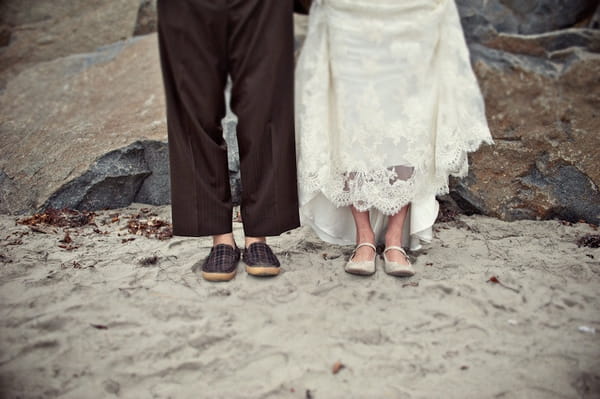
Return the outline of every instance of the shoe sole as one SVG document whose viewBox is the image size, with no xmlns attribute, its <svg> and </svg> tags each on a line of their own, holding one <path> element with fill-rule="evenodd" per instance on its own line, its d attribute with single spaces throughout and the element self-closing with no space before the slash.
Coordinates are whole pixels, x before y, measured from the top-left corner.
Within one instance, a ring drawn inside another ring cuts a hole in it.
<svg viewBox="0 0 600 399">
<path fill-rule="evenodd" d="M 251 275 L 256 276 L 274 276 L 279 274 L 280 272 L 280 267 L 266 266 L 252 266 L 246 265 L 246 272 Z"/>
<path fill-rule="evenodd" d="M 375 274 L 375 271 L 370 272 L 372 271 L 354 270 L 346 270 L 345 268 L 345 272 L 349 274 L 361 276 L 369 276 Z"/>
<path fill-rule="evenodd" d="M 236 275 L 236 271 L 234 271 L 230 273 L 220 273 L 202 272 L 202 276 L 205 280 L 215 282 L 229 281 L 233 279 Z"/>
</svg>

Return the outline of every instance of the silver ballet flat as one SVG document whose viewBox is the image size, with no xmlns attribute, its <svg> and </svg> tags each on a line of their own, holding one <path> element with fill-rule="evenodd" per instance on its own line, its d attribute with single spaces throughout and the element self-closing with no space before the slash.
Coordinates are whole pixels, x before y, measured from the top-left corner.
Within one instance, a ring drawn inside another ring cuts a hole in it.
<svg viewBox="0 0 600 399">
<path fill-rule="evenodd" d="M 408 256 L 403 248 L 396 246 L 390 246 L 385 249 L 383 253 L 384 263 L 384 271 L 388 274 L 393 276 L 402 277 L 409 277 L 414 275 L 415 271 L 410 261 Z M 398 262 L 389 261 L 386 256 L 386 253 L 390 250 L 397 250 L 403 254 L 408 264 L 402 264 Z"/>
<path fill-rule="evenodd" d="M 373 244 L 366 242 L 357 245 L 351 256 L 349 260 L 346 264 L 344 269 L 347 273 L 359 275 L 371 275 L 375 273 L 376 267 L 376 260 L 377 256 L 376 252 L 376 248 Z M 352 261 L 352 260 L 355 255 L 357 250 L 363 246 L 367 246 L 373 249 L 375 253 L 375 256 L 373 260 L 365 261 L 360 261 L 356 262 Z"/>
</svg>

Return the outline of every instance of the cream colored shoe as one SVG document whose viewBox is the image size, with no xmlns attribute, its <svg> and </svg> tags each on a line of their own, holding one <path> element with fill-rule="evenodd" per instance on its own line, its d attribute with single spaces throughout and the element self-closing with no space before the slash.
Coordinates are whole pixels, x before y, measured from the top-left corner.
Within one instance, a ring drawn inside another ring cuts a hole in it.
<svg viewBox="0 0 600 399">
<path fill-rule="evenodd" d="M 371 275 L 375 273 L 376 267 L 375 265 L 377 256 L 376 249 L 375 245 L 365 242 L 357 245 L 351 256 L 349 261 L 345 264 L 345 270 L 347 273 L 361 275 Z M 363 246 L 367 246 L 373 249 L 375 253 L 374 260 L 354 262 L 352 260 L 357 250 Z"/>
<path fill-rule="evenodd" d="M 409 258 L 405 251 L 401 247 L 395 246 L 390 246 L 385 249 L 383 253 L 384 263 L 384 269 L 387 274 L 400 277 L 409 277 L 415 274 L 414 268 L 410 262 Z M 402 264 L 398 262 L 392 262 L 387 259 L 386 254 L 390 250 L 397 250 L 403 254 L 408 264 Z"/>
</svg>

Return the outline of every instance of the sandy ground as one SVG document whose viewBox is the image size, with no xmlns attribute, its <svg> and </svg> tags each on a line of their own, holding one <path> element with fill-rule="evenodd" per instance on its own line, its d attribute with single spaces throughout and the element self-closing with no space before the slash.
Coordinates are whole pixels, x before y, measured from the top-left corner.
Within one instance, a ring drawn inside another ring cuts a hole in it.
<svg viewBox="0 0 600 399">
<path fill-rule="evenodd" d="M 207 283 L 198 276 L 197 263 L 209 252 L 210 240 L 179 237 L 161 240 L 131 235 L 124 228 L 128 214 L 139 213 L 141 205 L 128 208 L 97 213 L 97 232 L 90 226 L 68 229 L 72 244 L 58 242 L 66 236 L 62 228 L 46 228 L 46 233 L 32 232 L 29 227 L 15 224 L 15 217 L 0 216 L 0 385 L 3 398 L 352 398 L 600 398 L 600 250 L 576 246 L 577 238 L 597 231 L 585 224 L 566 225 L 557 221 L 508 223 L 485 217 L 466 217 L 436 226 L 436 241 L 415 256 L 418 275 L 409 279 L 392 278 L 379 270 L 373 277 L 357 277 L 343 273 L 343 264 L 352 249 L 325 244 L 304 227 L 270 240 L 285 267 L 277 278 L 261 279 L 248 276 L 240 265 L 237 277 L 229 283 Z M 166 220 L 170 211 L 167 206 L 150 209 Z M 235 233 L 242 244 L 241 224 L 235 223 Z M 333 367 L 337 361 L 345 366 L 334 374 Z M 487 281 L 495 275 L 503 285 Z"/>
</svg>

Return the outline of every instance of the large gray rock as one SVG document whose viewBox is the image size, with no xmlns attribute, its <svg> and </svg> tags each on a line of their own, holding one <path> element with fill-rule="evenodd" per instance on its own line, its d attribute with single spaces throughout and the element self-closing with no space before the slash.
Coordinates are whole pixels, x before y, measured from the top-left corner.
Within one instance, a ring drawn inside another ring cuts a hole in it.
<svg viewBox="0 0 600 399">
<path fill-rule="evenodd" d="M 170 202 L 169 191 L 168 150 L 166 142 L 150 141 L 137 141 L 126 147 L 111 151 L 92 163 L 86 172 L 72 180 L 67 181 L 63 186 L 59 187 L 43 205 L 43 208 L 50 207 L 59 209 L 68 208 L 83 210 L 95 210 L 99 209 L 124 207 L 134 202 L 146 203 L 156 205 L 166 204 Z"/>
<path fill-rule="evenodd" d="M 589 22 L 588 27 L 594 29 L 600 29 L 600 4 L 599 4 L 596 9 L 596 10 L 593 15 Z"/>
<path fill-rule="evenodd" d="M 28 67 L 43 61 L 47 61 L 73 54 L 91 52 L 102 46 L 132 37 L 134 31 L 140 0 L 54 0 L 50 1 L 30 0 L 1 0 L 0 5 L 0 25 L 5 46 L 0 53 L 0 87 L 4 87 L 7 81 Z"/>
<path fill-rule="evenodd" d="M 529 56 L 539 58 L 543 61 L 562 61 L 574 55 L 574 49 L 580 49 L 594 53 L 600 53 L 600 30 L 590 29 L 571 28 L 563 30 L 533 35 L 507 34 L 503 33 L 484 43 L 486 47 L 504 51 L 508 53 Z M 558 63 L 558 68 L 562 68 L 562 64 Z M 504 58 L 509 54 L 503 54 Z"/>
<path fill-rule="evenodd" d="M 593 13 L 598 4 L 597 0 L 456 0 L 465 33 L 469 41 L 484 41 L 490 39 L 499 33 L 537 34 L 571 27 L 588 17 Z"/>
<path fill-rule="evenodd" d="M 239 149 L 237 139 L 237 131 L 236 129 L 238 120 L 235 114 L 231 110 L 229 106 L 231 95 L 230 87 L 231 83 L 229 82 L 226 91 L 226 96 L 227 112 L 225 117 L 222 122 L 223 132 L 225 140 L 227 144 L 228 154 L 228 164 L 230 179 L 230 186 L 232 198 L 232 202 L 236 205 L 240 205 L 241 201 L 242 190 L 239 154 Z"/>
<path fill-rule="evenodd" d="M 598 138 L 600 127 L 600 54 L 589 52 L 579 46 L 555 46 L 562 41 L 559 37 L 518 38 L 520 55 L 481 46 L 472 46 L 473 61 L 486 100 L 487 114 L 496 145 L 485 147 L 471 156 L 471 168 L 468 178 L 454 182 L 452 196 L 464 210 L 495 216 L 505 220 L 559 218 L 572 221 L 584 220 L 596 224 L 600 224 L 600 149 Z M 548 60 L 547 53 L 560 53 L 557 61 Z M 569 29 L 564 35 L 577 34 Z"/>
<path fill-rule="evenodd" d="M 157 28 L 157 21 L 156 0 L 141 0 L 137 15 L 133 36 L 143 35 L 151 33 L 156 32 Z"/>
<path fill-rule="evenodd" d="M 167 198 L 164 193 L 153 195 L 152 189 L 136 187 L 146 179 L 157 179 L 157 186 L 165 186 L 163 179 L 155 176 L 166 176 L 166 151 L 147 142 L 166 142 L 166 128 L 163 90 L 159 67 L 156 36 L 146 36 L 139 39 L 117 43 L 94 53 L 76 55 L 38 64 L 22 72 L 9 82 L 0 99 L 0 147 L 2 154 L 0 161 L 0 212 L 24 212 L 34 210 L 48 204 L 85 207 L 107 207 L 111 204 L 97 198 L 114 196 L 114 203 L 123 203 L 119 196 L 130 198 L 132 190 L 152 202 L 160 202 Z M 116 185 L 109 190 L 110 194 L 93 194 L 72 195 L 73 201 L 64 200 L 72 193 L 83 192 L 73 187 L 83 187 L 86 180 L 98 191 L 111 180 Z M 125 181 L 133 183 L 121 195 L 115 187 Z M 144 142 L 142 153 L 134 147 L 127 147 L 137 142 Z M 125 176 L 129 172 L 134 180 L 113 180 L 117 176 Z M 164 164 L 159 172 L 147 165 Z M 110 167 L 108 160 L 117 162 L 114 167 Z M 121 169 L 117 161 L 129 166 Z M 153 162 L 153 156 L 162 160 Z M 104 172 L 106 178 L 97 177 Z M 79 183 L 68 184 L 79 179 Z"/>
</svg>

